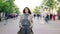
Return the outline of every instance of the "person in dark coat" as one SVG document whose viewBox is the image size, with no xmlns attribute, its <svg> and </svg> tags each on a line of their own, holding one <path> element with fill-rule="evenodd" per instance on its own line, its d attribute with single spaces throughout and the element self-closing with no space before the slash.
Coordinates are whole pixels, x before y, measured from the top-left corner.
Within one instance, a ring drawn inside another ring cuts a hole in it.
<svg viewBox="0 0 60 34">
<path fill-rule="evenodd" d="M 40 15 L 38 13 L 37 16 L 39 20 Z"/>
<path fill-rule="evenodd" d="M 52 20 L 52 14 L 50 14 L 50 20 Z"/>
<path fill-rule="evenodd" d="M 46 23 L 48 23 L 49 17 L 48 13 L 47 16 L 45 18 Z"/>
</svg>

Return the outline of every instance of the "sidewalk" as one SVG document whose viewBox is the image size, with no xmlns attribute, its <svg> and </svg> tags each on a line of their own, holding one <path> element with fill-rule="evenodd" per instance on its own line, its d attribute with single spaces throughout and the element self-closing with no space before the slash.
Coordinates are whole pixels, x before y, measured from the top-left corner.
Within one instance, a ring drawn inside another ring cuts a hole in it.
<svg viewBox="0 0 60 34">
<path fill-rule="evenodd" d="M 54 22 L 55 21 L 49 21 L 48 25 L 47 23 L 42 24 L 44 23 L 41 23 L 42 21 L 41 19 L 37 20 L 39 19 L 33 19 L 34 23 L 33 24 L 33 30 L 34 34 L 60 34 L 60 21 L 58 20 Z M 19 30 L 19 22 L 20 18 L 18 18 L 20 17 L 16 18 L 5 20 L 4 21 L 0 23 L 0 34 L 17 34 L 17 33 Z M 5 25 L 3 24 L 8 23 Z M 43 21 L 43 22 L 44 22 L 45 21 Z"/>
<path fill-rule="evenodd" d="M 11 19 L 5 20 L 4 21 L 0 23 L 0 34 L 17 34 L 17 33 L 19 29 L 19 23 L 18 25 L 19 21 L 19 18 L 15 18 Z M 4 25 L 5 24 L 7 25 Z"/>
<path fill-rule="evenodd" d="M 59 21 L 58 20 L 54 22 L 54 21 L 49 21 L 48 25 L 47 23 L 45 23 L 43 24 L 43 23 L 41 23 L 41 19 L 40 20 L 36 20 L 34 19 L 35 21 L 34 21 L 34 27 L 33 27 L 34 34 L 60 34 L 60 21 Z M 57 22 L 58 21 L 58 22 Z"/>
</svg>

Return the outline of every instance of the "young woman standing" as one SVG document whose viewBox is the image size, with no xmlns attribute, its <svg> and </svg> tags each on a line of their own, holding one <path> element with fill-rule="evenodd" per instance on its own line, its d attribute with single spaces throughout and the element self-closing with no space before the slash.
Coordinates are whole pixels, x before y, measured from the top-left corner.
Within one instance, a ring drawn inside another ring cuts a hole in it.
<svg viewBox="0 0 60 34">
<path fill-rule="evenodd" d="M 29 8 L 27 7 L 25 7 L 23 11 L 23 13 L 20 18 L 20 22 L 19 25 L 20 23 L 19 27 L 21 28 L 21 34 L 30 34 L 31 33 L 32 25 L 33 27 L 33 22 L 31 12 Z"/>
</svg>

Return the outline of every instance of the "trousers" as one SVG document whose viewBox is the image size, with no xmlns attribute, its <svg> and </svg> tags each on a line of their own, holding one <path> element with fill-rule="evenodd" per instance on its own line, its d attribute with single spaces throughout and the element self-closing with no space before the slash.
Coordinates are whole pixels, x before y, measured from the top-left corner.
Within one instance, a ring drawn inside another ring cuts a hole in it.
<svg viewBox="0 0 60 34">
<path fill-rule="evenodd" d="M 23 26 L 23 28 L 21 28 L 21 34 L 30 34 L 31 32 L 31 28 L 28 26 Z"/>
</svg>

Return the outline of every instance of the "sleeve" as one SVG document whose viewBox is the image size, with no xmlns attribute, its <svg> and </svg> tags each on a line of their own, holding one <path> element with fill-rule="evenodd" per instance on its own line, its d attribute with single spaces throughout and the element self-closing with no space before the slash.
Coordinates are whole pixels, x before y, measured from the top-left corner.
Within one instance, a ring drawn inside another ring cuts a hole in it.
<svg viewBox="0 0 60 34">
<path fill-rule="evenodd" d="M 31 14 L 31 23 L 33 23 L 33 16 Z"/>
<path fill-rule="evenodd" d="M 19 26 L 21 26 L 22 19 L 22 15 L 20 15 L 20 17 Z"/>
<path fill-rule="evenodd" d="M 31 14 L 30 18 L 31 16 L 31 26 L 33 26 L 33 16 Z"/>
</svg>

